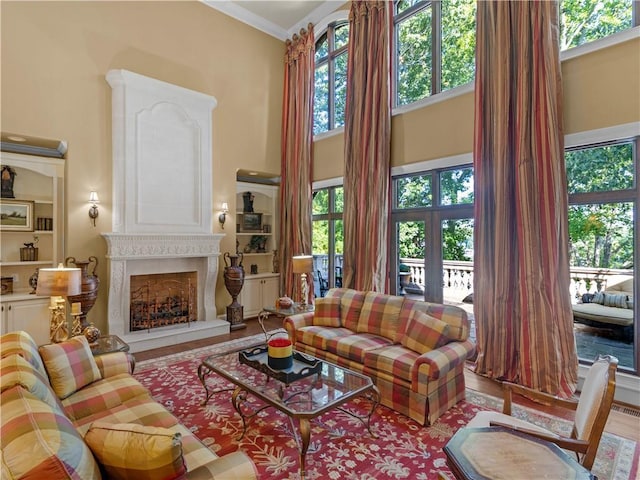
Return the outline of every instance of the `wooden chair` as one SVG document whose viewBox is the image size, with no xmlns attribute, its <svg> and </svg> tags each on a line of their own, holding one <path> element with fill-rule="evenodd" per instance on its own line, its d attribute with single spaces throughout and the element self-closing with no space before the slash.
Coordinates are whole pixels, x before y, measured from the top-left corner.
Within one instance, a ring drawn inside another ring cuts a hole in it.
<svg viewBox="0 0 640 480">
<path fill-rule="evenodd" d="M 480 412 L 469 422 L 468 427 L 502 426 L 520 431 L 551 442 L 564 449 L 575 452 L 579 461 L 586 469 L 591 470 L 599 444 L 613 401 L 615 389 L 615 376 L 618 363 L 618 359 L 612 356 L 599 355 L 587 373 L 578 401 L 563 399 L 508 382 L 503 383 L 504 400 L 503 413 L 495 412 Z M 561 407 L 575 411 L 574 422 L 570 437 L 565 437 L 525 421 L 511 416 L 512 392 L 521 395 L 548 406 Z"/>
<path fill-rule="evenodd" d="M 324 297 L 326 292 L 329 288 L 327 279 L 324 278 L 320 269 L 317 269 L 317 274 L 319 286 L 320 297 Z"/>
</svg>

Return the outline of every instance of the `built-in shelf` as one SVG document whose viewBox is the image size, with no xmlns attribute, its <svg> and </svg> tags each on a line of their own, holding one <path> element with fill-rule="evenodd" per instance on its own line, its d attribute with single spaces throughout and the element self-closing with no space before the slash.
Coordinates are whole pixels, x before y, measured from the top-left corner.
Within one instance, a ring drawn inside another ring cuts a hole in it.
<svg viewBox="0 0 640 480">
<path fill-rule="evenodd" d="M 252 236 L 256 235 L 265 236 L 270 236 L 274 234 L 272 233 L 267 233 L 259 231 L 254 231 L 256 232 L 237 232 L 235 233 L 239 236 Z"/>
<path fill-rule="evenodd" d="M 274 254 L 271 252 L 266 252 L 262 253 L 242 253 L 243 257 L 256 257 L 267 256 L 271 256 Z"/>
<path fill-rule="evenodd" d="M 38 261 L 28 261 L 2 262 L 0 263 L 0 267 L 15 266 L 28 266 L 47 265 L 51 265 L 53 264 L 53 260 L 40 260 Z"/>
</svg>

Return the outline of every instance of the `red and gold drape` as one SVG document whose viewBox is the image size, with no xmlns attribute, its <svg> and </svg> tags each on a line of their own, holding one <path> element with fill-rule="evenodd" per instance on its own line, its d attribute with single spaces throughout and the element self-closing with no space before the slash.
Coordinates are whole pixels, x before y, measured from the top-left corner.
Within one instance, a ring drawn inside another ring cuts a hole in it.
<svg viewBox="0 0 640 480">
<path fill-rule="evenodd" d="M 570 282 L 568 247 L 567 195 L 563 155 L 562 90 L 558 37 L 557 2 L 517 1 L 480 1 L 477 12 L 477 30 L 474 161 L 475 173 L 475 231 L 474 304 L 479 352 L 476 365 L 476 372 L 493 378 L 504 379 L 557 395 L 569 395 L 575 390 L 577 379 L 577 363 L 569 289 Z"/>
<path fill-rule="evenodd" d="M 389 211 L 391 117 L 390 94 L 390 66 L 391 2 L 354 0 L 351 4 L 347 78 L 347 93 L 345 113 L 345 163 L 344 186 L 344 259 L 343 282 L 344 287 L 383 292 L 387 290 L 387 264 Z"/>
<path fill-rule="evenodd" d="M 299 281 L 294 281 L 291 258 L 295 255 L 304 254 L 311 254 L 312 238 L 311 228 L 312 208 L 313 107 L 314 87 L 314 57 L 315 51 L 313 25 L 309 24 L 308 28 L 295 35 L 286 44 L 283 103 L 280 204 L 280 231 L 281 293 L 299 298 Z M 310 293 L 314 288 L 309 288 Z"/>
</svg>

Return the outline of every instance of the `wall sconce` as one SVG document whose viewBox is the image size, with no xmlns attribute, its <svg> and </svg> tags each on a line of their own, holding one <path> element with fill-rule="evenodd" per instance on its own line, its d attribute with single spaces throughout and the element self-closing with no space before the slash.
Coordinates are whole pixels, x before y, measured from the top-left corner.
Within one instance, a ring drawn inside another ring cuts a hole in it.
<svg viewBox="0 0 640 480">
<path fill-rule="evenodd" d="M 222 205 L 222 209 L 220 214 L 219 215 L 219 221 L 221 225 L 222 229 L 224 229 L 224 224 L 226 220 L 226 215 L 228 212 L 228 203 L 223 201 Z"/>
<path fill-rule="evenodd" d="M 99 213 L 97 205 L 99 202 L 98 195 L 96 191 L 91 191 L 90 193 L 89 202 L 91 206 L 89 210 L 89 216 L 92 221 L 94 228 L 96 225 L 96 218 L 98 217 Z"/>
</svg>

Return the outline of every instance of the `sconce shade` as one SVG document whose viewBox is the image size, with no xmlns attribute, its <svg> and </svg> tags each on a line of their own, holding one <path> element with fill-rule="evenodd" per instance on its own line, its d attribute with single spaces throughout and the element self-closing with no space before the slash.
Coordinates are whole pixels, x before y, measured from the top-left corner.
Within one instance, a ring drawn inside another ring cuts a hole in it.
<svg viewBox="0 0 640 480">
<path fill-rule="evenodd" d="M 38 281 L 36 295 L 43 296 L 62 296 L 66 297 L 72 295 L 77 295 L 81 293 L 81 268 L 66 268 L 61 265 L 57 268 L 39 268 Z"/>
<path fill-rule="evenodd" d="M 293 267 L 293 274 L 299 274 L 311 272 L 313 269 L 313 256 L 309 255 L 301 255 L 292 257 Z"/>
<path fill-rule="evenodd" d="M 222 212 L 227 213 L 229 210 L 228 204 L 227 202 L 223 202 L 222 205 Z"/>
<path fill-rule="evenodd" d="M 89 203 L 94 204 L 100 203 L 99 202 L 99 200 L 98 195 L 96 191 L 92 191 L 90 192 Z"/>
</svg>

